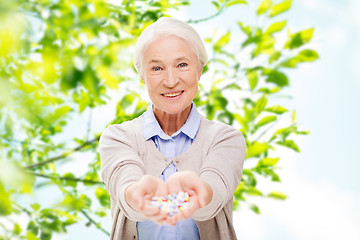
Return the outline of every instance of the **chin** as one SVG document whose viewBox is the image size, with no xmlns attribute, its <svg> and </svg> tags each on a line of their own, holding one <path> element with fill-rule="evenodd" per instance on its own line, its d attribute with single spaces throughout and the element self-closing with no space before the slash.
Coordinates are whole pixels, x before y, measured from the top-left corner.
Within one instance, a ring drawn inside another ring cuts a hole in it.
<svg viewBox="0 0 360 240">
<path fill-rule="evenodd" d="M 185 110 L 192 104 L 190 102 L 190 104 L 186 106 L 170 107 L 158 107 L 155 105 L 156 108 L 161 111 L 167 114 L 180 114 Z"/>
</svg>

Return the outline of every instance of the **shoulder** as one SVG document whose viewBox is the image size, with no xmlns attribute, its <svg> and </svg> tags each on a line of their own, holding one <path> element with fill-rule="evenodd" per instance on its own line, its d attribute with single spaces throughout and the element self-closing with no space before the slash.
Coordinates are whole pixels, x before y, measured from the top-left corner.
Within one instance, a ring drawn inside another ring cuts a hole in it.
<svg viewBox="0 0 360 240">
<path fill-rule="evenodd" d="M 231 134 L 241 136 L 243 139 L 243 136 L 240 130 L 234 128 L 234 127 L 227 124 L 221 122 L 217 122 L 211 121 L 202 116 L 201 123 L 201 127 L 202 127 L 204 131 L 203 132 L 208 135 L 217 135 L 222 133 L 222 134 L 226 133 L 227 134 Z"/>
<path fill-rule="evenodd" d="M 246 148 L 246 146 L 245 139 L 240 131 L 232 126 L 228 125 L 224 123 L 211 121 L 202 116 L 200 128 L 201 128 L 201 131 L 199 131 L 199 135 L 207 141 L 210 142 L 210 140 L 214 144 L 225 141 L 229 143 L 232 143 L 236 145 L 241 146 L 241 148 Z"/>
<path fill-rule="evenodd" d="M 113 140 L 128 139 L 132 139 L 140 137 L 142 133 L 141 124 L 141 116 L 130 121 L 126 121 L 120 124 L 116 124 L 108 125 L 106 129 L 102 132 L 100 139 L 100 143 L 98 144 L 101 144 L 106 141 L 111 139 Z"/>
</svg>

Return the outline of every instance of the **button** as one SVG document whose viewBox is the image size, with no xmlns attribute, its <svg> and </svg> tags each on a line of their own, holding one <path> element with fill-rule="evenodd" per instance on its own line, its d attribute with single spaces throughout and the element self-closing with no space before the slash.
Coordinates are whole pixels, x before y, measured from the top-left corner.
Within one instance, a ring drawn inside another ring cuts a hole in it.
<svg viewBox="0 0 360 240">
<path fill-rule="evenodd" d="M 171 139 L 169 139 L 169 142 L 173 142 L 173 140 Z"/>
</svg>

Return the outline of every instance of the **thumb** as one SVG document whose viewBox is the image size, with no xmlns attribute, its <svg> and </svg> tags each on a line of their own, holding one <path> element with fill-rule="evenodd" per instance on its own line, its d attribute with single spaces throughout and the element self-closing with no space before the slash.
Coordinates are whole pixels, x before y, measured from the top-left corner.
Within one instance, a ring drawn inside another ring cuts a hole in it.
<svg viewBox="0 0 360 240">
<path fill-rule="evenodd" d="M 211 202 L 213 194 L 213 193 L 212 189 L 210 185 L 204 182 L 202 182 L 202 183 L 197 189 L 198 198 L 199 198 L 200 207 L 203 207 L 207 205 Z"/>
</svg>

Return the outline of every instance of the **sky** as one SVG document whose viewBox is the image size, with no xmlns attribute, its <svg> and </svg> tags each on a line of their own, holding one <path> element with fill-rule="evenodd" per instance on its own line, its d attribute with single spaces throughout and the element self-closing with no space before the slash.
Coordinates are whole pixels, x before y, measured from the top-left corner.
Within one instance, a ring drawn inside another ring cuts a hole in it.
<svg viewBox="0 0 360 240">
<path fill-rule="evenodd" d="M 282 19 L 288 19 L 288 27 L 294 31 L 314 27 L 315 33 L 310 47 L 318 51 L 320 59 L 313 63 L 302 65 L 297 69 L 286 72 L 291 80 L 290 88 L 286 90 L 293 98 L 290 103 L 297 112 L 297 119 L 302 129 L 310 130 L 311 135 L 296 138 L 302 153 L 281 150 L 280 175 L 282 183 L 277 184 L 260 181 L 261 189 L 280 190 L 290 197 L 285 201 L 254 198 L 250 200 L 260 206 L 261 215 L 258 215 L 245 208 L 234 213 L 234 224 L 239 239 L 254 240 L 266 240 L 279 239 L 294 240 L 337 239 L 353 240 L 360 239 L 360 198 L 359 177 L 360 159 L 356 153 L 360 146 L 359 135 L 360 109 L 358 105 L 360 101 L 360 1 L 354 0 L 343 1 L 327 0 L 295 0 L 291 10 L 281 15 Z M 252 21 L 251 17 L 240 6 L 214 19 L 212 24 L 195 26 L 199 31 L 206 35 L 206 31 L 215 24 L 224 31 L 235 26 L 228 25 L 236 19 Z M 186 13 L 193 19 L 202 18 L 211 12 L 211 6 L 200 5 L 200 1 L 193 1 L 197 3 Z"/>
<path fill-rule="evenodd" d="M 310 135 L 296 138 L 296 141 L 301 149 L 301 153 L 284 150 L 280 152 L 282 159 L 279 163 L 282 169 L 279 171 L 282 182 L 276 183 L 260 180 L 261 189 L 282 191 L 290 197 L 284 201 L 254 198 L 249 199 L 260 207 L 261 214 L 257 215 L 245 207 L 234 213 L 234 225 L 239 239 L 250 240 L 316 240 L 320 239 L 335 240 L 360 240 L 360 189 L 358 185 L 360 181 L 360 159 L 356 152 L 360 147 L 360 126 L 360 109 L 358 105 L 360 101 L 360 1 L 356 0 L 339 1 L 335 0 L 294 0 L 291 10 L 281 15 L 279 19 L 287 19 L 289 28 L 293 31 L 314 27 L 315 33 L 310 47 L 318 51 L 320 59 L 313 63 L 302 65 L 297 69 L 286 72 L 292 82 L 286 92 L 294 97 L 288 104 L 297 111 L 297 119 L 302 129 L 311 131 Z M 247 8 L 240 5 L 206 23 L 193 25 L 203 37 L 210 35 L 209 31 L 215 26 L 224 33 L 229 29 L 237 28 L 236 21 L 254 21 Z M 208 1 L 192 1 L 192 5 L 179 13 L 177 17 L 183 20 L 198 19 L 211 15 L 216 9 Z M 70 227 L 67 239 L 106 239 L 103 233 L 86 228 Z M 93 122 L 94 127 L 101 131 L 105 126 L 103 121 L 95 118 Z M 93 116 L 101 116 L 103 120 L 110 113 L 100 110 Z M 86 121 L 86 115 L 83 119 L 77 119 L 74 123 Z M 110 219 L 103 222 L 110 229 Z M 256 9 L 256 4 L 250 3 L 251 8 Z M 66 239 L 59 235 L 58 239 Z"/>
</svg>

